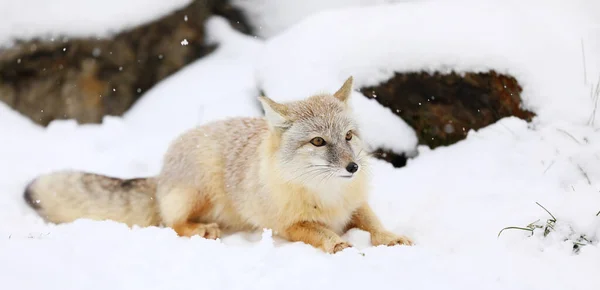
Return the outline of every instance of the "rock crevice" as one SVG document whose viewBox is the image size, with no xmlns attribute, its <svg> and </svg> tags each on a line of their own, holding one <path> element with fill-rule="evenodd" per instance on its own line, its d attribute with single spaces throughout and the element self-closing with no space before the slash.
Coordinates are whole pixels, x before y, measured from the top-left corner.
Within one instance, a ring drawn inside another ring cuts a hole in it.
<svg viewBox="0 0 600 290">
<path fill-rule="evenodd" d="M 361 93 L 367 97 L 376 100 L 406 122 L 415 130 L 419 140 L 419 144 L 427 145 L 432 148 L 453 144 L 465 138 L 469 130 L 485 127 L 505 117 L 514 116 L 529 121 L 533 118 L 534 114 L 522 108 L 520 96 L 522 89 L 517 80 L 512 76 L 500 74 L 494 71 L 479 73 L 467 73 L 460 75 L 454 72 L 447 74 L 436 72 L 432 74 L 424 72 L 396 73 L 391 79 L 376 86 L 360 88 Z"/>
</svg>

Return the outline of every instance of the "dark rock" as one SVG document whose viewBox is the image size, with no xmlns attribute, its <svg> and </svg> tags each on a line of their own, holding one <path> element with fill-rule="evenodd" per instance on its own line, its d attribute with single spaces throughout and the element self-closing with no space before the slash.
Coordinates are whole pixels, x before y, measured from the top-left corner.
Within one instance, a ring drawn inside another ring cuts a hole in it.
<svg viewBox="0 0 600 290">
<path fill-rule="evenodd" d="M 515 78 L 491 71 L 484 73 L 467 73 L 462 76 L 453 72 L 449 74 L 417 72 L 411 73 L 396 73 L 394 77 L 378 86 L 361 88 L 360 91 L 369 98 L 374 98 L 382 105 L 388 108 L 406 122 L 416 131 L 420 144 L 427 145 L 432 148 L 453 144 L 465 138 L 467 133 L 471 129 L 478 129 L 491 124 L 504 117 L 513 116 L 530 121 L 534 114 L 521 108 L 520 94 L 522 89 Z"/>
<path fill-rule="evenodd" d="M 214 0 L 196 0 L 186 7 L 154 21 L 120 33 L 110 38 L 73 38 L 37 39 L 17 42 L 13 47 L 0 51 L 0 100 L 30 118 L 38 124 L 45 125 L 55 119 L 75 119 L 80 123 L 99 123 L 104 115 L 121 115 L 144 93 L 160 81 L 195 60 L 211 52 L 215 48 L 204 44 L 204 22 L 212 14 L 224 16 L 236 28 L 245 33 L 251 32 L 243 16 L 224 1 Z M 180 44 L 185 38 L 187 45 Z"/>
</svg>

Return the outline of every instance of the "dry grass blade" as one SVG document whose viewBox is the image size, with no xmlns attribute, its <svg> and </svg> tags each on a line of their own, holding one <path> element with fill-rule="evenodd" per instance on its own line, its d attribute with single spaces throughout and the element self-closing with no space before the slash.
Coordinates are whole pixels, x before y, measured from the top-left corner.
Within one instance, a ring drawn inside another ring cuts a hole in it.
<svg viewBox="0 0 600 290">
<path fill-rule="evenodd" d="M 555 164 L 555 160 L 553 160 L 549 166 L 544 170 L 543 174 L 547 174 L 545 173 Z"/>
<path fill-rule="evenodd" d="M 562 129 L 558 128 L 556 130 L 562 133 L 563 133 L 568 136 L 572 139 L 577 143 L 581 145 L 582 144 L 578 139 L 568 132 Z"/>
<path fill-rule="evenodd" d="M 533 229 L 531 228 L 517 227 L 511 226 L 513 227 L 506 227 L 501 230 L 498 234 L 498 238 L 504 230 L 511 229 L 516 229 L 521 230 L 528 231 L 532 233 L 533 233 Z"/>
<path fill-rule="evenodd" d="M 579 170 L 586 179 L 588 184 L 591 185 L 592 185 L 591 180 L 588 175 L 586 171 L 578 164 L 575 166 L 577 166 Z"/>
<path fill-rule="evenodd" d="M 558 221 L 557 220 L 553 214 L 548 211 L 545 207 L 540 204 L 541 203 L 536 202 L 536 204 L 546 211 L 552 218 L 552 221 L 554 222 Z"/>
<path fill-rule="evenodd" d="M 595 87 L 595 90 L 592 86 L 591 93 L 591 97 L 594 103 L 594 107 L 592 111 L 591 115 L 588 121 L 588 125 L 593 126 L 594 126 L 596 114 L 598 108 L 598 104 L 600 100 L 600 74 L 599 77 Z"/>
</svg>

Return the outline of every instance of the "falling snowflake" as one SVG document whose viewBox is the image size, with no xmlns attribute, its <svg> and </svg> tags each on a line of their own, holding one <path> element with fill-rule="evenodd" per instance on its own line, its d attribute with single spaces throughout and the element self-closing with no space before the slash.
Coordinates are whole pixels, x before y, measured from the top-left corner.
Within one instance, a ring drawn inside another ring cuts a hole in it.
<svg viewBox="0 0 600 290">
<path fill-rule="evenodd" d="M 188 45 L 188 43 L 187 39 L 183 39 L 185 40 L 181 41 L 181 45 L 185 45 L 184 46 Z"/>
<path fill-rule="evenodd" d="M 101 49 L 97 47 L 93 49 L 92 54 L 95 58 L 96 57 L 100 56 L 101 52 Z"/>
</svg>

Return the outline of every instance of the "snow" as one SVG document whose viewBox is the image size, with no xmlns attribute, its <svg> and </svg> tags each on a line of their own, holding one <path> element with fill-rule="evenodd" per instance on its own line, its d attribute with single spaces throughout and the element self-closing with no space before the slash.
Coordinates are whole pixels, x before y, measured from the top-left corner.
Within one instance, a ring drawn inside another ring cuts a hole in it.
<svg viewBox="0 0 600 290">
<path fill-rule="evenodd" d="M 12 1 L 8 0 L 0 0 L 0 18 L 2 22 L 0 29 L 0 47 L 9 46 L 17 40 L 26 40 L 34 38 L 52 38 L 57 37 L 60 41 L 64 37 L 104 37 L 149 22 L 166 15 L 189 4 L 192 0 L 173 0 L 169 1 L 157 0 L 130 0 L 126 1 L 110 0 L 89 0 L 85 1 L 73 0 L 55 0 L 51 1 L 29 0 Z"/>
<path fill-rule="evenodd" d="M 257 35 L 266 38 L 274 36 L 284 31 L 298 22 L 313 14 L 321 11 L 337 9 L 348 7 L 362 7 L 390 3 L 410 1 L 412 0 L 304 0 L 300 1 L 290 0 L 231 0 L 231 4 L 237 8 L 242 10 L 247 16 L 249 22 L 256 32 Z"/>
<path fill-rule="evenodd" d="M 208 25 L 209 39 L 220 44 L 217 52 L 197 61 L 154 87 L 123 117 L 105 117 L 103 124 L 76 125 L 73 121 L 53 121 L 48 128 L 41 128 L 0 102 L 0 280 L 6 289 L 277 289 L 482 289 L 600 289 L 600 248 L 600 216 L 600 118 L 594 125 L 588 124 L 592 106 L 589 89 L 600 68 L 599 38 L 585 28 L 595 20 L 587 18 L 594 3 L 561 7 L 559 2 L 517 2 L 504 0 L 502 4 L 432 1 L 333 10 L 316 14 L 265 41 L 235 33 L 221 18 L 213 18 Z M 414 238 L 414 247 L 371 247 L 368 233 L 355 229 L 343 236 L 357 247 L 329 256 L 307 245 L 287 242 L 271 235 L 270 231 L 232 234 L 216 241 L 197 238 L 179 238 L 171 228 L 129 228 L 117 222 L 80 220 L 66 225 L 45 224 L 22 200 L 22 190 L 32 177 L 51 170 L 73 168 L 123 177 L 154 175 L 160 170 L 161 156 L 169 142 L 185 129 L 212 120 L 241 115 L 254 116 L 262 114 L 255 99 L 261 89 L 276 100 L 293 100 L 314 92 L 336 90 L 350 73 L 358 86 L 375 84 L 385 80 L 393 70 L 405 71 L 424 68 L 481 69 L 492 68 L 512 73 L 523 83 L 526 106 L 540 116 L 531 124 L 515 118 L 505 118 L 490 126 L 469 133 L 466 139 L 451 146 L 432 149 L 415 145 L 414 131 L 382 109 L 353 91 L 353 106 L 373 145 L 389 146 L 397 150 L 417 150 L 419 155 L 400 170 L 374 158 L 371 205 L 388 229 Z M 524 226 L 539 219 L 540 226 L 550 217 L 536 202 L 544 206 L 557 218 L 555 229 L 545 236 L 540 228 L 532 236 L 521 230 L 506 230 L 498 238 L 498 232 L 506 226 Z M 580 39 L 585 38 L 588 84 L 583 81 Z M 573 254 L 573 241 L 583 234 L 594 243 L 583 247 Z M 381 125 L 395 133 L 381 132 Z M 385 35 L 382 29 L 395 32 Z"/>
</svg>

